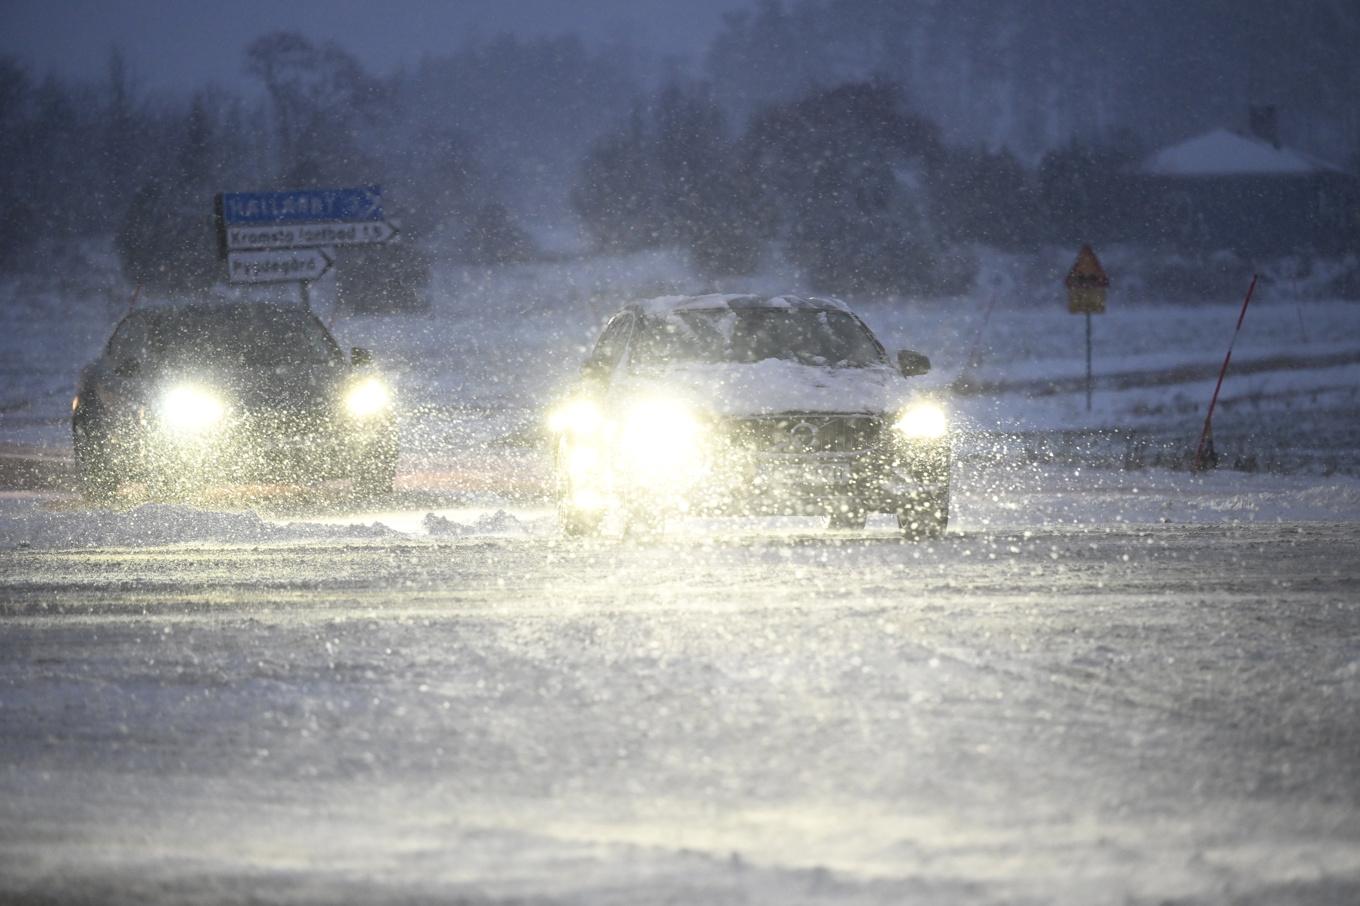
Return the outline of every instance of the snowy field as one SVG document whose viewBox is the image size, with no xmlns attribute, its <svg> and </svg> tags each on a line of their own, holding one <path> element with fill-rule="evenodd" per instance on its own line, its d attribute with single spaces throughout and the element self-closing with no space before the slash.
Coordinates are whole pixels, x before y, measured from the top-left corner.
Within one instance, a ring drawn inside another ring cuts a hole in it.
<svg viewBox="0 0 1360 906">
<path fill-rule="evenodd" d="M 341 344 L 370 346 L 398 384 L 405 447 L 395 495 L 359 509 L 339 489 L 215 488 L 181 504 L 147 501 L 135 488 L 110 508 L 92 508 L 73 494 L 67 417 L 75 379 L 127 302 L 98 249 L 73 280 L 0 285 L 0 903 L 1162 903 L 1349 904 L 1360 899 L 1360 305 L 1263 285 L 1246 319 L 1214 428 L 1224 468 L 1198 476 L 1186 469 L 1241 298 L 1186 304 L 1112 294 L 1109 313 L 1094 319 L 1095 405 L 1085 411 L 1082 319 L 1064 312 L 1055 276 L 989 258 L 976 299 L 853 301 L 887 346 L 926 352 L 937 366 L 925 380 L 960 423 L 952 529 L 940 542 L 904 544 L 882 517 L 862 532 L 827 532 L 817 520 L 676 520 L 661 539 L 564 541 L 548 502 L 542 412 L 573 374 L 602 319 L 630 298 L 699 289 L 670 255 L 559 263 L 498 274 L 440 271 L 428 315 L 336 319 Z M 719 289 L 805 290 L 764 277 Z"/>
</svg>

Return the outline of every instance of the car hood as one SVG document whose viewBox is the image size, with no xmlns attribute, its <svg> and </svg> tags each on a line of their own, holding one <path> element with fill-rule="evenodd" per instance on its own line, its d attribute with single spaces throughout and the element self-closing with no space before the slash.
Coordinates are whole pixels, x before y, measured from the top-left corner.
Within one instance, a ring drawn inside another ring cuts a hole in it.
<svg viewBox="0 0 1360 906">
<path fill-rule="evenodd" d="M 796 412 L 855 413 L 880 414 L 894 412 L 901 408 L 911 394 L 907 382 L 897 371 L 885 365 L 860 368 L 813 367 L 775 358 L 753 363 L 692 364 L 630 374 L 619 386 L 625 394 L 667 393 L 681 396 L 717 416 L 741 417 Z"/>
</svg>

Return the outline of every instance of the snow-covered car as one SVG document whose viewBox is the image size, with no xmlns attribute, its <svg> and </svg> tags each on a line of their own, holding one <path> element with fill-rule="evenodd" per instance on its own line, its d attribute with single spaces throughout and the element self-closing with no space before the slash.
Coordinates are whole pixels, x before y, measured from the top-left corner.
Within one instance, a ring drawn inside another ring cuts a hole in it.
<svg viewBox="0 0 1360 906">
<path fill-rule="evenodd" d="M 866 325 L 839 300 L 787 296 L 705 295 L 663 297 L 630 305 L 609 320 L 583 368 L 581 380 L 548 417 L 554 447 L 557 500 L 563 527 L 570 535 L 596 532 L 611 511 L 619 513 L 625 530 L 659 528 L 667 514 L 826 514 L 832 528 L 863 528 L 869 512 L 893 513 L 907 538 L 937 537 L 945 531 L 949 512 L 951 451 L 949 422 L 942 405 L 914 391 L 908 378 L 929 372 L 929 359 L 917 352 L 901 351 L 894 363 Z"/>
<path fill-rule="evenodd" d="M 83 370 L 73 405 L 72 425 L 75 457 L 84 492 L 92 499 L 107 498 L 125 483 L 145 482 L 155 494 L 177 494 L 209 483 L 257 480 L 304 482 L 337 478 L 351 478 L 355 491 L 371 495 L 391 491 L 398 452 L 392 398 L 385 380 L 373 370 L 368 351 L 355 347 L 347 359 L 332 335 L 314 314 L 304 308 L 259 302 L 170 304 L 135 310 L 120 320 L 100 357 Z"/>
</svg>

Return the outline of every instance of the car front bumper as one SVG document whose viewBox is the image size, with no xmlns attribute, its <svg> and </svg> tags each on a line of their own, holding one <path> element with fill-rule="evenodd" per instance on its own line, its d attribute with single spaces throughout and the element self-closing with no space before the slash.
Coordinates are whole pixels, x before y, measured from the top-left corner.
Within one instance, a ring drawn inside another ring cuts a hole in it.
<svg viewBox="0 0 1360 906">
<path fill-rule="evenodd" d="M 356 468 L 377 458 L 396 458 L 395 428 L 390 417 L 359 424 L 337 420 L 319 420 L 309 423 L 266 425 L 241 420 L 192 436 L 174 435 L 148 426 L 124 436 L 118 459 L 126 476 L 135 480 L 152 480 L 208 482 L 322 480 L 349 477 Z"/>
<path fill-rule="evenodd" d="M 937 495 L 948 491 L 951 459 L 948 442 L 931 442 L 849 454 L 783 454 L 741 452 L 714 460 L 703 479 L 688 487 L 680 497 L 680 507 L 696 512 L 769 514 L 818 514 L 842 510 L 848 505 L 876 512 L 895 512 L 922 495 Z"/>
<path fill-rule="evenodd" d="M 559 493 L 567 504 L 578 509 L 624 508 L 691 512 L 698 514 L 742 514 L 763 515 L 831 513 L 851 508 L 877 512 L 898 512 L 917 500 L 949 493 L 951 448 L 948 437 L 919 442 L 888 436 L 868 450 L 840 452 L 789 453 L 755 449 L 725 440 L 703 444 L 688 456 L 659 465 L 651 462 L 631 463 L 608 451 L 567 447 L 559 450 Z"/>
</svg>

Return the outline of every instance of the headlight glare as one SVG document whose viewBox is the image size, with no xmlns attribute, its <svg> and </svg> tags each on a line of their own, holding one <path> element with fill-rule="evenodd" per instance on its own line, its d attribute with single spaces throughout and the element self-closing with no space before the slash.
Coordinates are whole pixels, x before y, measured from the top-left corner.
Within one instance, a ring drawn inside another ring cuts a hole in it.
<svg viewBox="0 0 1360 906">
<path fill-rule="evenodd" d="M 567 452 L 565 465 L 572 478 L 580 481 L 588 478 L 598 471 L 600 464 L 599 450 L 592 446 L 584 445 L 572 446 Z"/>
<path fill-rule="evenodd" d="M 191 384 L 182 384 L 170 388 L 161 399 L 159 413 L 161 424 L 172 431 L 193 434 L 205 431 L 219 424 L 226 414 L 226 408 L 220 397 L 203 387 Z"/>
<path fill-rule="evenodd" d="M 943 408 L 934 403 L 922 402 L 908 407 L 899 417 L 894 425 L 898 433 L 910 439 L 923 440 L 941 438 L 947 432 L 947 419 Z"/>
<path fill-rule="evenodd" d="M 354 418 L 368 418 L 387 410 L 391 404 L 391 395 L 384 383 L 376 377 L 369 377 L 358 382 L 349 388 L 344 399 L 345 410 Z"/>
<path fill-rule="evenodd" d="M 548 418 L 548 429 L 555 434 L 569 433 L 578 436 L 595 434 L 603 424 L 603 416 L 598 406 L 590 400 L 578 398 L 569 400 L 551 412 Z"/>
<path fill-rule="evenodd" d="M 628 410 L 623 421 L 619 444 L 624 459 L 636 469 L 647 471 L 688 471 L 697 467 L 705 426 L 687 406 L 676 400 L 659 398 L 640 401 Z"/>
</svg>

